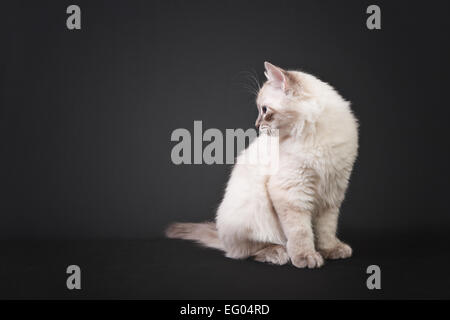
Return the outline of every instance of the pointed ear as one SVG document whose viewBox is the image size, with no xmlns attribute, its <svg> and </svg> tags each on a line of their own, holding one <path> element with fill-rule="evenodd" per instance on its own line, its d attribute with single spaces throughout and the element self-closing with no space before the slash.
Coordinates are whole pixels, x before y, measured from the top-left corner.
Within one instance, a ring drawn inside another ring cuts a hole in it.
<svg viewBox="0 0 450 320">
<path fill-rule="evenodd" d="M 264 62 L 265 70 L 266 70 L 264 74 L 271 83 L 276 87 L 281 89 L 285 91 L 287 87 L 287 80 L 285 75 L 286 71 L 276 66 L 275 66 L 268 62 Z"/>
</svg>

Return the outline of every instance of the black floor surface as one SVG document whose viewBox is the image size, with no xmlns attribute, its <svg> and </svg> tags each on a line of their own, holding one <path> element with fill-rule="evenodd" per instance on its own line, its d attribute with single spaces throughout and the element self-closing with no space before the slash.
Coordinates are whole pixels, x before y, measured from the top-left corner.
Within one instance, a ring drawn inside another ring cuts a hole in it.
<svg viewBox="0 0 450 320">
<path fill-rule="evenodd" d="M 69 298 L 100 299 L 118 298 L 123 299 L 343 299 L 450 298 L 450 280 L 449 271 L 450 253 L 448 249 L 449 238 L 446 233 L 412 233 L 376 235 L 366 232 L 362 234 L 349 234 L 342 236 L 354 247 L 354 258 L 327 262 L 323 268 L 314 270 L 298 269 L 290 265 L 280 267 L 260 263 L 249 260 L 239 261 L 228 259 L 217 251 L 199 247 L 189 242 L 163 239 L 133 240 L 51 240 L 1 240 L 0 245 L 1 254 L 0 273 L 0 298 L 15 299 Z M 72 264 L 80 265 L 82 272 L 82 290 L 69 291 L 66 287 L 66 267 Z M 373 264 L 379 265 L 381 269 L 381 290 L 368 290 L 366 286 L 366 267 Z"/>
</svg>

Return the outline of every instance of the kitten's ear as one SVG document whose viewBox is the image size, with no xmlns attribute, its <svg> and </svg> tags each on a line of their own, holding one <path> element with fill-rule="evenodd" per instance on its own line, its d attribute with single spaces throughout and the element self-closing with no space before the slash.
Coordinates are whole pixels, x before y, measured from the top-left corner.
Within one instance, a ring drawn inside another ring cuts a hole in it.
<svg viewBox="0 0 450 320">
<path fill-rule="evenodd" d="M 264 74 L 271 83 L 276 87 L 281 89 L 285 91 L 287 87 L 287 80 L 285 75 L 286 71 L 276 66 L 275 66 L 268 62 L 264 62 L 265 70 L 266 70 Z"/>
</svg>

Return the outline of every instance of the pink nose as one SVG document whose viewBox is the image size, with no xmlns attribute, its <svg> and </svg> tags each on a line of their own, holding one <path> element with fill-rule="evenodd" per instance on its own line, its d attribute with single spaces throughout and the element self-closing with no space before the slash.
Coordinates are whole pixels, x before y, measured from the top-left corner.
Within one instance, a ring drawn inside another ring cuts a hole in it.
<svg viewBox="0 0 450 320">
<path fill-rule="evenodd" d="M 259 127 L 262 120 L 261 114 L 259 114 L 257 119 L 255 123 L 256 128 L 257 128 Z"/>
</svg>

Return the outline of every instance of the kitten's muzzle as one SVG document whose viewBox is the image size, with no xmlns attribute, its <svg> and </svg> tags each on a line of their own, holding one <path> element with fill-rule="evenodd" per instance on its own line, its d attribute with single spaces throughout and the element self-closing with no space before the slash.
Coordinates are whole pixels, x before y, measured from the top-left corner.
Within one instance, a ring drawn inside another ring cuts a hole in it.
<svg viewBox="0 0 450 320">
<path fill-rule="evenodd" d="M 258 128 L 260 127 L 262 121 L 262 117 L 261 114 L 259 114 L 257 119 L 255 123 L 255 127 Z"/>
</svg>

